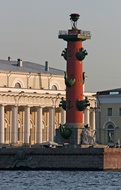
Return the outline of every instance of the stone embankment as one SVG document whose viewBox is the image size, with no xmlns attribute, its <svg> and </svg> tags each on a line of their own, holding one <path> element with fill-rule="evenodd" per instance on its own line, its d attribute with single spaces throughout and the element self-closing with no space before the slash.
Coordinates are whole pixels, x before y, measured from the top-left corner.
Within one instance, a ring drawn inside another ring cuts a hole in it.
<svg viewBox="0 0 121 190">
<path fill-rule="evenodd" d="M 5 170 L 23 169 L 44 170 L 121 170 L 121 148 L 91 148 L 93 147 L 85 148 L 62 148 L 64 147 L 58 148 L 31 148 L 25 147 L 27 148 L 1 148 L 0 151 L 0 169 L 2 170 L 7 169 Z"/>
</svg>

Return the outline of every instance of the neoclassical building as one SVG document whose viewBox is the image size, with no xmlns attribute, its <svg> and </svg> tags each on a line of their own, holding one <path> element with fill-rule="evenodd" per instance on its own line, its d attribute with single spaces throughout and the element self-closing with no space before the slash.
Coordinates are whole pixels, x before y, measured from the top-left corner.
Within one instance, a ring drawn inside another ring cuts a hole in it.
<svg viewBox="0 0 121 190">
<path fill-rule="evenodd" d="M 65 89 L 66 87 L 64 81 L 64 71 L 49 67 L 48 62 L 45 62 L 45 65 L 38 64 L 21 60 L 13 61 L 8 56 L 8 60 L 0 60 L 0 144 L 8 144 L 20 146 L 26 144 L 31 145 L 48 141 L 54 141 L 55 132 L 61 122 L 63 125 L 66 121 L 66 112 L 59 105 L 62 97 L 65 98 Z M 84 95 L 87 96 L 90 102 L 90 107 L 87 107 L 84 113 L 84 124 L 89 124 L 93 132 L 95 129 L 95 109 L 89 109 L 95 107 L 96 100 L 95 99 L 94 93 L 86 93 L 85 91 Z"/>
<path fill-rule="evenodd" d="M 97 141 L 102 144 L 106 144 L 112 147 L 116 146 L 117 143 L 119 147 L 121 143 L 121 88 L 117 88 L 119 89 L 113 89 L 101 91 L 97 92 L 96 96 L 97 100 L 97 107 L 100 108 L 96 113 L 96 125 L 97 137 Z"/>
</svg>

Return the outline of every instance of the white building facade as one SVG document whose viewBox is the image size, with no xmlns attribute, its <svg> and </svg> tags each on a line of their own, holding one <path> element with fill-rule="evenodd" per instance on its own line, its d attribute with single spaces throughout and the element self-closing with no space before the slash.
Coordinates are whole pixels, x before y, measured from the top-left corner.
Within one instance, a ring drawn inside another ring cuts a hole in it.
<svg viewBox="0 0 121 190">
<path fill-rule="evenodd" d="M 101 110 L 96 113 L 96 123 L 97 137 L 97 141 L 101 144 L 106 144 L 110 146 L 111 147 L 120 146 L 121 142 L 121 88 L 117 88 L 119 89 L 113 89 L 102 91 L 97 92 L 96 99 L 97 97 L 97 105 L 100 109 Z"/>
<path fill-rule="evenodd" d="M 27 144 L 32 145 L 48 141 L 54 141 L 55 132 L 61 122 L 63 125 L 66 121 L 66 113 L 59 105 L 62 97 L 66 98 L 65 90 L 64 75 L 64 71 L 52 68 L 49 68 L 48 62 L 45 63 L 45 66 L 29 62 L 23 62 L 19 59 L 16 61 L 6 60 L 0 60 L 0 144 L 8 144 L 20 146 Z M 95 98 L 92 93 L 84 93 L 85 96 L 87 96 L 90 102 L 91 106 L 86 108 L 84 112 L 84 124 L 88 124 L 92 127 L 92 131 L 95 131 L 95 109 L 89 109 L 95 107 Z"/>
</svg>

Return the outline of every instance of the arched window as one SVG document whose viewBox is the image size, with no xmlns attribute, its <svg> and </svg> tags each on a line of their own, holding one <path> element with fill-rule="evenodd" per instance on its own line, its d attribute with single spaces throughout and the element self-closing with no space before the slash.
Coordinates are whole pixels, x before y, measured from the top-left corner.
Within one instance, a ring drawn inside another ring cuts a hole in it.
<svg viewBox="0 0 121 190">
<path fill-rule="evenodd" d="M 15 84 L 15 88 L 21 88 L 20 82 L 19 84 L 18 82 Z"/>
<path fill-rule="evenodd" d="M 54 85 L 50 88 L 53 90 L 57 90 L 57 86 L 55 85 Z"/>
<path fill-rule="evenodd" d="M 111 125 L 110 124 L 107 128 L 107 139 L 108 143 L 114 143 L 114 127 Z"/>
</svg>

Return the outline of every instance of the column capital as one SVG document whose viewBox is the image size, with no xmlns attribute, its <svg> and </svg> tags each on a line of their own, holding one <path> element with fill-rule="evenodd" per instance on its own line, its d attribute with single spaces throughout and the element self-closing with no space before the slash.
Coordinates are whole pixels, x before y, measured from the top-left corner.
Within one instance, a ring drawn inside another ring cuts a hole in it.
<svg viewBox="0 0 121 190">
<path fill-rule="evenodd" d="M 15 104 L 16 105 L 12 105 L 12 109 L 14 107 L 19 107 L 19 106 Z"/>
<path fill-rule="evenodd" d="M 37 108 L 44 108 L 45 106 L 38 105 Z"/>
<path fill-rule="evenodd" d="M 29 108 L 34 106 L 30 105 L 26 105 L 23 107 L 27 108 L 25 107 L 29 107 Z"/>
<path fill-rule="evenodd" d="M 8 105 L 4 103 L 2 104 L 0 104 L 0 106 L 4 106 L 4 107 Z"/>
<path fill-rule="evenodd" d="M 53 109 L 57 107 L 54 106 L 50 106 L 52 107 L 49 107 L 49 109 Z"/>
</svg>

